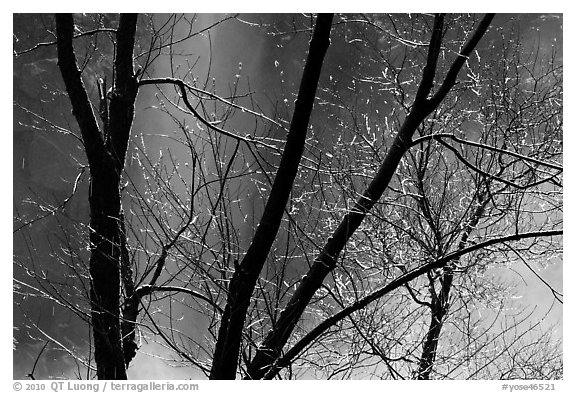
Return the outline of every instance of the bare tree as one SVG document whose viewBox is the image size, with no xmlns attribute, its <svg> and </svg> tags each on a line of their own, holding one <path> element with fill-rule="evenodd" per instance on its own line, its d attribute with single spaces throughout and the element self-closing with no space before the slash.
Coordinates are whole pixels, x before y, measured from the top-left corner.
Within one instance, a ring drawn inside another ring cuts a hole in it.
<svg viewBox="0 0 576 393">
<path fill-rule="evenodd" d="M 22 265 L 37 281 L 27 289 L 73 310 L 91 326 L 97 378 L 122 380 L 143 339 L 154 339 L 211 379 L 298 377 L 303 370 L 317 369 L 323 377 L 333 378 L 375 374 L 382 378 L 482 377 L 494 371 L 488 359 L 468 375 L 460 373 L 464 364 L 488 351 L 490 333 L 504 341 L 497 361 L 511 365 L 501 378 L 513 377 L 527 360 L 517 355 L 525 348 L 547 347 L 555 359 L 559 350 L 532 325 L 512 323 L 500 333 L 495 326 L 508 299 L 505 289 L 481 277 L 486 270 L 514 259 L 530 267 L 558 255 L 561 245 L 555 240 L 562 232 L 561 66 L 552 55 L 527 55 L 524 47 L 488 31 L 494 17 L 353 15 L 304 17 L 291 16 L 292 21 L 248 23 L 241 17 L 223 17 L 197 30 L 195 19 L 187 16 L 139 17 L 129 15 L 85 29 L 70 15 L 56 15 L 56 39 L 18 52 L 18 57 L 56 46 L 59 66 L 87 160 L 74 183 L 73 195 L 88 168 L 90 221 L 79 229 L 89 236 L 89 277 L 82 267 L 81 240 L 65 239 L 71 258 L 62 262 L 80 283 L 73 284 L 79 293 L 89 283 L 89 310 L 71 301 L 39 267 Z M 178 67 L 178 58 L 191 58 L 187 44 L 204 34 L 211 47 L 212 33 L 229 21 L 261 29 L 303 55 L 310 40 L 305 61 L 294 60 L 291 87 L 286 88 L 284 69 L 279 75 L 281 89 L 293 91 L 294 101 L 271 96 L 267 105 L 252 87 L 276 82 L 248 80 L 241 85 L 242 64 L 225 94 L 217 87 L 211 60 L 202 72 L 194 64 Z M 165 147 L 153 149 L 134 124 L 137 97 L 156 91 L 155 107 L 175 132 L 159 135 Z M 17 226 L 15 232 L 24 233 L 44 218 L 65 210 L 71 196 L 45 214 Z M 89 67 L 96 60 L 110 57 L 111 87 Z M 470 304 L 493 307 L 494 324 L 477 320 Z M 532 376 L 559 375 L 534 364 Z M 169 65 L 167 75 L 153 69 L 165 59 Z M 467 348 L 448 344 L 455 336 L 467 341 Z M 97 38 L 106 36 L 112 47 L 105 51 Z M 78 61 L 85 39 L 91 52 Z M 488 53 L 503 41 L 500 57 Z M 543 280 L 555 298 L 562 301 L 559 292 Z M 90 367 L 91 359 L 79 357 Z"/>
</svg>

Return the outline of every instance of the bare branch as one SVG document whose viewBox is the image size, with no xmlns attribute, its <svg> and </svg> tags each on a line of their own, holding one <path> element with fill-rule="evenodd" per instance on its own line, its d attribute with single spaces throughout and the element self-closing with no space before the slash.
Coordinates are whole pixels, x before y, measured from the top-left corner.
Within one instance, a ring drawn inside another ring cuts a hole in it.
<svg viewBox="0 0 576 393">
<path fill-rule="evenodd" d="M 57 14 L 56 19 L 57 31 L 58 65 L 61 71 L 72 106 L 74 115 L 80 127 L 86 153 L 91 171 L 97 170 L 98 164 L 106 157 L 104 142 L 97 123 L 92 107 L 82 80 L 81 73 L 77 66 L 76 57 L 72 43 L 74 22 L 71 14 Z"/>
<path fill-rule="evenodd" d="M 179 79 L 171 78 L 149 78 L 151 79 L 139 80 L 139 86 L 150 85 L 169 84 L 177 86 L 180 90 L 183 101 L 186 106 L 198 120 L 208 128 L 226 136 L 245 143 L 248 144 L 254 144 L 278 151 L 279 151 L 278 147 L 267 144 L 249 135 L 245 136 L 241 136 L 218 127 L 208 121 L 202 116 L 198 112 L 190 103 L 186 89 L 194 90 L 198 90 Z"/>
<path fill-rule="evenodd" d="M 459 258 L 474 251 L 488 247 L 492 245 L 532 238 L 536 238 L 552 236 L 559 236 L 563 234 L 563 230 L 552 230 L 550 231 L 545 231 L 521 233 L 488 240 L 451 253 L 442 258 L 412 270 L 395 279 L 387 285 L 356 302 L 330 317 L 326 319 L 301 339 L 283 356 L 276 361 L 273 367 L 271 367 L 264 378 L 271 379 L 277 374 L 280 369 L 287 366 L 300 352 L 328 329 L 335 324 L 355 312 L 365 307 L 372 302 L 382 297 L 418 277 L 434 269 L 439 268 L 451 261 Z"/>
<path fill-rule="evenodd" d="M 548 162 L 517 153 L 513 151 L 492 146 L 476 142 L 470 141 L 460 138 L 453 134 L 445 133 L 437 133 L 435 134 L 426 135 L 413 140 L 410 146 L 415 146 L 427 140 L 439 140 L 442 138 L 449 138 L 461 144 L 465 144 L 483 149 L 497 152 L 518 158 L 522 160 L 531 162 L 557 170 L 562 172 L 564 168 L 560 165 L 552 162 Z"/>
<path fill-rule="evenodd" d="M 251 296 L 263 266 L 278 232 L 286 204 L 288 200 L 304 149 L 309 120 L 311 115 L 321 70 L 326 52 L 330 43 L 330 36 L 333 14 L 320 14 L 317 18 L 297 97 L 287 140 L 271 191 L 252 241 L 241 263 L 237 265 L 229 287 L 229 293 L 226 308 L 221 323 L 210 378 L 215 379 L 235 379 L 236 369 L 242 331 Z"/>
<path fill-rule="evenodd" d="M 431 99 L 429 99 L 429 104 L 431 108 L 437 107 L 444 99 L 456 82 L 457 77 L 462 67 L 465 63 L 470 55 L 486 32 L 492 21 L 495 14 L 486 14 L 473 34 L 464 46 L 456 59 L 451 66 L 441 86 Z"/>
<path fill-rule="evenodd" d="M 163 285 L 146 285 L 148 284 L 140 286 L 136 291 L 137 298 L 141 298 L 155 292 L 174 292 L 183 293 L 191 296 L 195 298 L 200 299 L 207 303 L 215 309 L 221 314 L 225 311 L 216 303 L 211 299 L 204 295 L 198 292 L 188 288 L 175 286 Z"/>
<path fill-rule="evenodd" d="M 105 32 L 112 33 L 116 33 L 117 31 L 116 29 L 108 28 L 99 28 L 83 32 L 73 35 L 73 39 L 80 38 L 86 36 L 91 36 L 96 34 Z M 33 51 L 41 47 L 57 45 L 58 41 L 51 41 L 49 42 L 45 42 L 39 43 L 32 47 L 21 51 L 20 52 L 14 51 L 14 56 L 19 56 Z"/>
<path fill-rule="evenodd" d="M 50 342 L 51 341 L 46 341 L 46 342 L 38 354 L 33 365 L 31 372 L 27 375 L 30 379 L 35 380 L 34 373 L 35 370 L 39 360 L 42 354 Z"/>
<path fill-rule="evenodd" d="M 77 176 L 74 182 L 72 190 L 69 196 L 63 201 L 59 205 L 49 209 L 46 213 L 31 220 L 25 222 L 13 230 L 13 234 L 17 233 L 24 228 L 32 224 L 54 214 L 58 211 L 64 209 L 66 205 L 76 193 L 77 187 L 83 174 L 84 174 L 86 167 L 82 166 L 80 173 Z"/>
</svg>

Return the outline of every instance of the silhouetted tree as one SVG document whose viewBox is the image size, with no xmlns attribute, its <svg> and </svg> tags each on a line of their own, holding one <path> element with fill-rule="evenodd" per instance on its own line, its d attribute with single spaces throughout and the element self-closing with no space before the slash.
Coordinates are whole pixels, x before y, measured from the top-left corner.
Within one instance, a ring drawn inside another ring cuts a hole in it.
<svg viewBox="0 0 576 393">
<path fill-rule="evenodd" d="M 562 220 L 562 116 L 562 67 L 555 53 L 530 52 L 518 37 L 512 38 L 498 25 L 489 33 L 494 16 L 398 15 L 323 15 L 311 16 L 218 17 L 198 28 L 195 16 L 54 16 L 55 41 L 45 41 L 16 52 L 15 60 L 56 47 L 58 66 L 80 135 L 24 107 L 34 117 L 30 123 L 49 125 L 79 140 L 87 161 L 75 179 L 72 195 L 33 220 L 17 212 L 16 235 L 24 234 L 41 221 L 65 211 L 86 170 L 89 175 L 89 222 L 77 228 L 89 239 L 89 254 L 81 253 L 83 237 L 74 240 L 69 227 L 60 226 L 65 235 L 56 254 L 73 281 L 61 284 L 71 292 L 58 290 L 59 283 L 38 264 L 16 261 L 35 281 L 17 280 L 15 293 L 35 293 L 72 311 L 91 326 L 96 374 L 99 379 L 123 379 L 140 346 L 138 336 L 151 336 L 212 379 L 297 377 L 293 369 L 298 363 L 326 378 L 371 375 L 387 378 L 517 377 L 520 367 L 531 366 L 527 377 L 556 378 L 561 372 L 557 362 L 550 369 L 516 356 L 527 348 L 543 348 L 557 361 L 559 348 L 544 334 L 536 335 L 536 327 L 522 321 L 499 330 L 477 316 L 473 308 L 484 307 L 495 322 L 510 299 L 504 287 L 485 272 L 512 259 L 530 266 L 559 258 Z M 242 63 L 226 92 L 217 86 L 218 72 L 210 59 L 205 69 L 197 69 L 189 48 L 193 39 L 227 27 L 227 21 L 268 33 L 265 40 L 273 65 L 257 81 Z M 151 105 L 173 128 L 159 149 L 150 147 L 138 128 L 137 96 Z M 502 349 L 494 359 L 505 366 L 498 377 L 483 353 L 502 338 Z M 89 292 L 89 309 L 73 299 Z M 475 359 L 477 367 L 462 375 L 461 367 Z M 292 59 L 284 56 L 281 47 L 290 47 Z M 559 302 L 562 296 L 542 279 Z M 79 356 L 89 370 L 93 360 Z M 250 77 L 242 86 L 243 66 Z M 444 339 L 463 343 L 442 345 Z M 81 263 L 88 256 L 88 271 Z"/>
</svg>

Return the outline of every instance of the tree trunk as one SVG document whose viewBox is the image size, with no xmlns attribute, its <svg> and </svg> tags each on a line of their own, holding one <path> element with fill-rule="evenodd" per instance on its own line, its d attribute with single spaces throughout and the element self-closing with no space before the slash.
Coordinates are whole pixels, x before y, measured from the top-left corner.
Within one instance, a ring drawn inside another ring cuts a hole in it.
<svg viewBox="0 0 576 393">
<path fill-rule="evenodd" d="M 230 281 L 226 306 L 220 326 L 210 375 L 210 379 L 235 379 L 241 340 L 246 315 L 254 288 L 279 228 L 286 204 L 288 200 L 303 152 L 309 120 L 312 110 L 324 57 L 328 47 L 333 14 L 320 14 L 317 19 L 296 102 L 287 140 L 277 173 L 261 219 L 251 244 L 240 264 L 236 262 L 235 271 Z"/>
<path fill-rule="evenodd" d="M 126 241 L 121 206 L 120 181 L 133 117 L 137 88 L 136 78 L 133 73 L 132 56 L 137 17 L 133 15 L 122 15 L 116 35 L 115 77 L 110 102 L 108 135 L 103 135 L 99 128 L 77 65 L 73 44 L 74 21 L 71 14 L 56 14 L 58 63 L 72 106 L 74 115 L 79 125 L 91 174 L 89 199 L 90 213 L 90 256 L 89 267 L 91 288 L 90 292 L 92 329 L 94 340 L 94 353 L 98 379 L 126 379 L 126 367 L 131 358 L 124 356 L 120 303 L 121 295 L 121 264 L 125 266 L 123 278 L 125 287 L 130 285 L 132 278 L 128 276 L 132 269 L 125 269 L 131 262 L 127 260 Z"/>
<path fill-rule="evenodd" d="M 120 324 L 120 239 L 123 235 L 119 229 L 120 211 L 120 196 L 117 178 L 102 175 L 96 176 L 92 175 L 90 186 L 90 248 L 91 252 L 90 261 L 92 324 L 94 340 L 94 350 L 98 379 L 126 379 L 126 368 L 123 354 Z"/>
<path fill-rule="evenodd" d="M 431 293 L 432 297 L 431 308 L 431 318 L 429 328 L 425 339 L 416 377 L 421 380 L 428 380 L 432 371 L 436 357 L 437 348 L 445 317 L 449 310 L 449 298 L 454 276 L 454 265 L 458 264 L 459 259 L 456 259 L 446 264 L 441 275 L 441 286 L 439 294 L 434 293 L 434 283 L 431 283 Z M 469 236 L 476 227 L 483 215 L 486 207 L 490 201 L 488 197 L 490 181 L 487 182 L 482 190 L 478 190 L 472 202 L 477 202 L 477 206 L 468 220 L 457 248 L 458 251 L 464 250 L 468 243 Z"/>
</svg>

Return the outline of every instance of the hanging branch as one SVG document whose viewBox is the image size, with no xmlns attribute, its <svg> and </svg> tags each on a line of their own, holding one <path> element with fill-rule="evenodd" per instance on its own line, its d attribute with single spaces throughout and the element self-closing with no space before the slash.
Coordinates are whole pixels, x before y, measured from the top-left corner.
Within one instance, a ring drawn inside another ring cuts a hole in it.
<svg viewBox="0 0 576 393">
<path fill-rule="evenodd" d="M 222 128 L 217 127 L 214 123 L 207 120 L 199 113 L 189 101 L 188 94 L 186 89 L 195 90 L 192 86 L 179 79 L 171 78 L 152 78 L 139 81 L 139 86 L 168 84 L 177 86 L 180 91 L 180 95 L 187 109 L 204 125 L 209 129 L 225 136 L 247 144 L 253 144 L 265 147 L 272 150 L 279 151 L 277 147 L 261 141 L 249 135 L 244 136 L 233 133 Z M 220 99 L 230 105 L 235 106 L 227 101 Z M 247 112 L 249 111 L 243 108 L 241 109 Z M 254 111 L 249 112 L 256 115 Z M 279 125 L 276 121 L 273 123 Z"/>
</svg>

